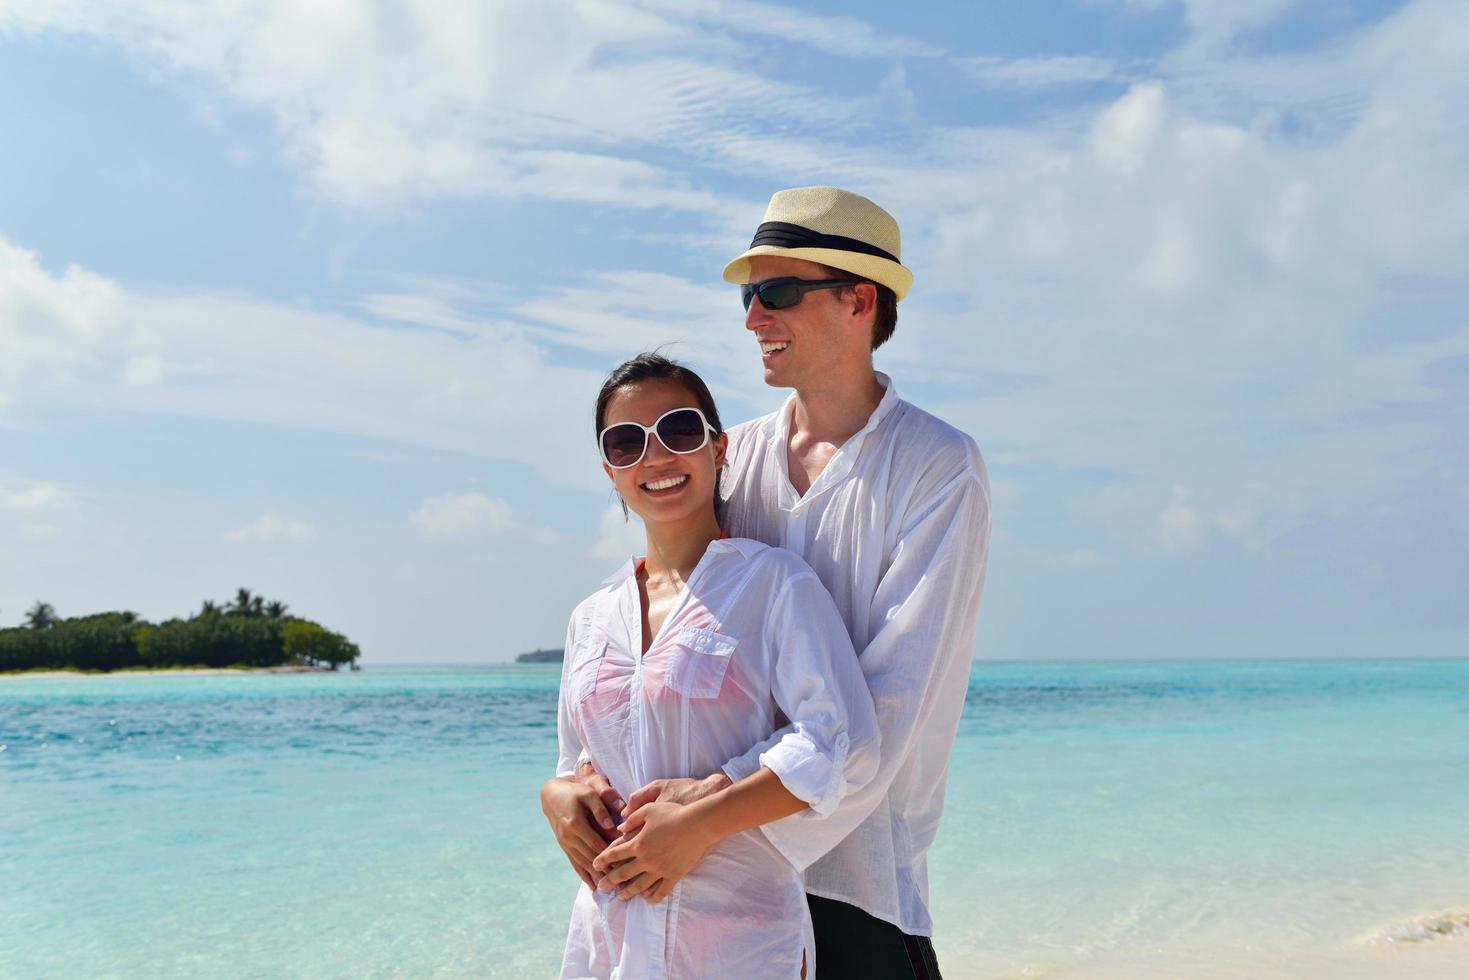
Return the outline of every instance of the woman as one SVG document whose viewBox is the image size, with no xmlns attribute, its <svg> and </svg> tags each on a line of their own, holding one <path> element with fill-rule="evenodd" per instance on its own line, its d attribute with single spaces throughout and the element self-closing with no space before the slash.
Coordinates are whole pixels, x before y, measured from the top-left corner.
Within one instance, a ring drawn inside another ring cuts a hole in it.
<svg viewBox="0 0 1469 980">
<path fill-rule="evenodd" d="M 846 793 L 866 782 L 875 769 L 878 737 L 870 696 L 836 606 L 811 570 L 796 555 L 746 539 L 722 539 L 716 515 L 717 481 L 727 442 L 709 391 L 695 373 L 657 355 L 644 354 L 620 366 L 606 381 L 596 403 L 596 429 L 605 470 L 625 505 L 643 518 L 647 537 L 647 557 L 629 563 L 575 609 L 569 626 L 560 695 L 558 780 L 572 777 L 579 758 L 587 754 L 624 799 L 656 779 L 702 776 L 782 731 L 761 757 L 760 772 L 695 803 L 650 802 L 628 814 L 619 837 L 596 861 L 609 872 L 598 882 L 581 867 L 561 977 L 797 978 L 811 952 L 809 916 L 797 865 L 810 858 L 780 853 L 756 828 L 775 819 L 819 821 Z"/>
</svg>

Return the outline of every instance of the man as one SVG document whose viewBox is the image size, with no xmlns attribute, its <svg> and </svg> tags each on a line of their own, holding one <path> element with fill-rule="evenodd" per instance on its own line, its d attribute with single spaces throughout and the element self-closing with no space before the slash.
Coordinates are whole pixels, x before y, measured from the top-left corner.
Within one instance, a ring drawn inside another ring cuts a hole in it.
<svg viewBox="0 0 1469 980">
<path fill-rule="evenodd" d="M 780 411 L 730 429 L 725 480 L 726 532 L 794 550 L 810 564 L 836 601 L 873 695 L 882 739 L 879 775 L 815 828 L 802 814 L 760 828 L 775 846 L 792 856 L 826 852 L 805 872 L 820 975 L 844 978 L 939 977 L 931 943 L 926 861 L 942 808 L 948 761 L 964 701 L 990 531 L 989 484 L 979 452 L 969 437 L 899 398 L 890 380 L 873 369 L 872 352 L 894 334 L 897 302 L 908 292 L 913 274 L 900 263 L 900 236 L 895 219 L 866 198 L 834 188 L 812 186 L 775 193 L 750 248 L 725 268 L 724 279 L 742 286 L 747 328 L 758 343 L 766 384 L 795 389 Z M 543 807 L 579 874 L 606 889 L 622 887 L 617 868 L 601 862 L 602 838 L 615 836 L 606 805 L 621 803 L 590 766 L 576 784 L 553 780 L 542 793 Z M 626 813 L 654 800 L 690 802 L 755 772 L 771 739 L 703 780 L 659 780 L 631 795 Z M 603 826 L 601 835 L 588 831 L 587 813 Z"/>
</svg>

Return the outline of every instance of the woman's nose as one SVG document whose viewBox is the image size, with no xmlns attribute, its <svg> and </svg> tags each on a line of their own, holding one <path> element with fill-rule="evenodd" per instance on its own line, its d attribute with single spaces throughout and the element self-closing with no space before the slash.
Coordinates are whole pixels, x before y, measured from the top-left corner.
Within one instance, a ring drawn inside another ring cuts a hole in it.
<svg viewBox="0 0 1469 980">
<path fill-rule="evenodd" d="M 662 442 L 655 433 L 649 433 L 643 461 L 647 463 L 660 461 L 673 455 Z"/>
</svg>

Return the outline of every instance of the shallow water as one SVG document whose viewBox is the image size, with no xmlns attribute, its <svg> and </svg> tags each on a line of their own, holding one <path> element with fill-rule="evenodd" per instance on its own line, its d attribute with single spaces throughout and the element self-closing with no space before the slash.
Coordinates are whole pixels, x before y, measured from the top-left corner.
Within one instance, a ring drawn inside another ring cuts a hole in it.
<svg viewBox="0 0 1469 980">
<path fill-rule="evenodd" d="M 554 763 L 556 667 L 499 666 L 479 668 L 379 668 L 335 675 L 24 677 L 0 681 L 0 976 L 553 976 L 575 880 L 544 827 L 535 791 Z M 947 976 L 1240 975 L 1226 965 L 1318 956 L 1375 970 L 1411 946 L 1469 965 L 1469 939 L 1429 923 L 1469 911 L 1469 661 L 976 665 L 951 771 L 946 816 L 930 860 L 938 946 Z"/>
</svg>

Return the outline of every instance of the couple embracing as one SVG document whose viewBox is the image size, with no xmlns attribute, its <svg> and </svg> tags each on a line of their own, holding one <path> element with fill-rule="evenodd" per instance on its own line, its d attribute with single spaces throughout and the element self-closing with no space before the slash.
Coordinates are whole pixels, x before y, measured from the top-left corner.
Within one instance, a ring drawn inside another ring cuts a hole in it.
<svg viewBox="0 0 1469 980">
<path fill-rule="evenodd" d="M 541 789 L 542 808 L 583 885 L 574 903 L 561 977 L 641 978 L 936 978 L 925 859 L 941 815 L 948 761 L 965 697 L 990 529 L 988 479 L 971 438 L 899 398 L 891 381 L 873 369 L 872 351 L 890 338 L 913 275 L 899 261 L 899 231 L 894 218 L 863 196 L 818 186 L 776 193 L 749 249 L 726 267 L 723 278 L 741 286 L 747 329 L 758 343 L 766 384 L 795 389 L 780 411 L 725 430 L 705 383 L 691 370 L 653 354 L 636 356 L 609 375 L 595 403 L 595 426 L 604 467 L 621 500 L 644 521 L 648 546 L 575 609 L 568 629 L 559 701 L 557 774 Z"/>
</svg>

